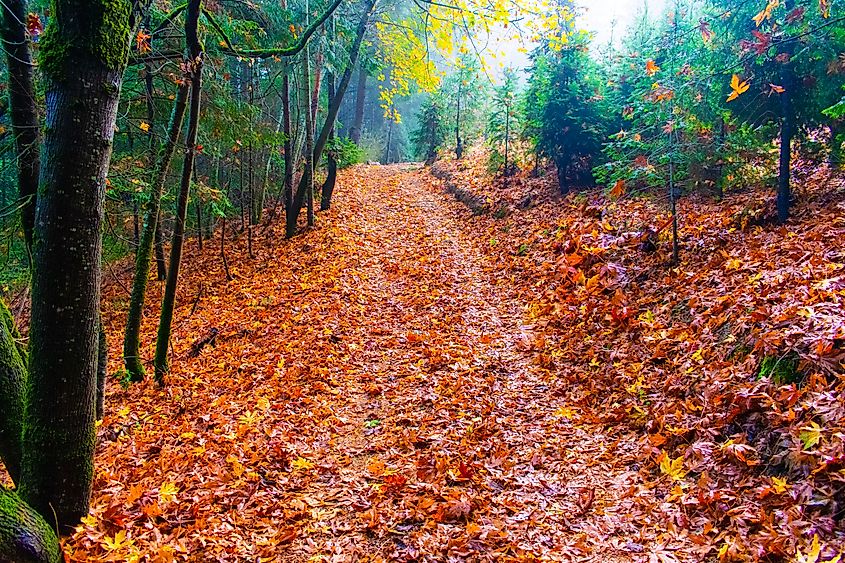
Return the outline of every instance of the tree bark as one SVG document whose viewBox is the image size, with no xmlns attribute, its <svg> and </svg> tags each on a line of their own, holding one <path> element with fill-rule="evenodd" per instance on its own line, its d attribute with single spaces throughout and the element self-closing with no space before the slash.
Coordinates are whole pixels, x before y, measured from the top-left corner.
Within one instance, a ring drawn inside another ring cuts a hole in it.
<svg viewBox="0 0 845 563">
<path fill-rule="evenodd" d="M 40 68 L 46 80 L 46 124 L 34 234 L 29 373 L 26 386 L 22 443 L 23 447 L 19 496 L 47 520 L 57 522 L 60 530 L 67 530 L 88 513 L 93 475 L 96 379 L 100 301 L 102 228 L 106 179 L 111 154 L 122 76 L 128 56 L 130 3 L 125 0 L 54 0 L 51 24 L 41 42 Z"/>
<path fill-rule="evenodd" d="M 358 76 L 353 124 L 350 130 L 350 140 L 358 145 L 360 142 L 362 132 L 366 93 L 367 73 L 363 63 L 360 63 Z"/>
<path fill-rule="evenodd" d="M 156 222 L 157 228 L 155 229 L 154 240 L 154 249 L 158 282 L 159 281 L 165 281 L 167 277 L 167 271 L 164 247 L 164 238 L 162 214 L 160 209 Z"/>
<path fill-rule="evenodd" d="M 4 303 L 0 300 L 0 406 L 0 457 L 13 481 L 18 484 L 20 475 L 22 423 L 23 418 L 25 383 L 27 378 L 25 357 L 16 340 L 20 337 L 17 331 L 11 313 Z"/>
<path fill-rule="evenodd" d="M 185 79 L 179 86 L 176 95 L 165 142 L 160 148 L 152 181 L 150 197 L 147 204 L 146 220 L 136 255 L 135 273 L 125 331 L 123 351 L 125 368 L 130 375 L 130 379 L 135 382 L 143 380 L 145 373 L 140 354 L 140 330 L 152 256 L 155 236 L 159 229 L 158 220 L 160 216 L 161 198 L 183 124 L 189 86 Z"/>
<path fill-rule="evenodd" d="M 185 33 L 190 57 L 188 62 L 190 70 L 191 96 L 186 147 L 177 206 L 176 220 L 172 241 L 168 275 L 161 307 L 161 315 L 157 335 L 154 365 L 156 382 L 163 386 L 165 374 L 169 371 L 168 351 L 171 333 L 177 286 L 184 240 L 185 225 L 192 172 L 195 157 L 199 120 L 203 58 L 202 48 L 198 36 L 198 22 L 201 0 L 189 0 L 186 12 Z"/>
<path fill-rule="evenodd" d="M 307 221 L 308 227 L 313 226 L 314 222 L 313 198 L 314 178 L 314 168 L 315 164 L 314 153 L 314 120 L 315 116 L 314 109 L 310 92 L 311 75 L 310 71 L 309 50 L 307 46 L 304 52 L 302 67 L 304 84 L 305 120 L 305 167 L 301 183 L 304 183 Z"/>
<path fill-rule="evenodd" d="M 780 80 L 784 91 L 780 93 L 781 117 L 779 163 L 777 194 L 776 202 L 777 206 L 778 222 L 782 224 L 788 220 L 791 203 L 791 189 L 790 185 L 791 165 L 791 154 L 792 140 L 795 133 L 795 109 L 793 105 L 792 95 L 795 82 L 795 73 L 792 60 L 794 46 L 790 43 L 786 43 L 781 54 L 786 56 L 786 60 L 782 65 L 780 71 Z M 790 11 L 794 8 L 794 0 L 785 0 L 785 10 Z"/>
<path fill-rule="evenodd" d="M 58 540 L 52 528 L 43 517 L 21 500 L 19 496 L 13 492 L 0 486 L 0 561 L 19 563 L 57 563 L 62 559 Z"/>
<path fill-rule="evenodd" d="M 794 83 L 794 72 L 791 67 L 791 63 L 787 63 L 782 72 L 781 80 L 784 91 L 780 93 L 781 109 L 781 121 L 777 201 L 778 223 L 784 223 L 788 220 L 791 201 L 790 177 L 791 173 L 791 148 L 795 125 L 795 114 L 791 96 Z"/>
<path fill-rule="evenodd" d="M 27 18 L 26 0 L 6 0 L 2 5 L 2 36 L 8 69 L 8 76 L 10 115 L 13 133 L 15 137 L 19 196 L 21 201 L 21 215 L 25 241 L 28 248 L 32 248 L 36 203 L 39 180 L 40 156 L 40 130 L 33 79 L 33 66 L 29 39 L 24 23 Z"/>
<path fill-rule="evenodd" d="M 460 71 L 458 79 L 459 79 L 457 95 L 456 116 L 456 125 L 455 129 L 456 143 L 455 153 L 456 155 L 456 159 L 460 160 L 463 155 L 463 144 L 460 132 L 461 106 L 461 101 L 463 81 L 462 77 L 463 75 L 462 71 Z"/>
<path fill-rule="evenodd" d="M 329 210 L 331 206 L 331 200 L 336 183 L 337 173 L 337 164 L 336 151 L 333 149 L 328 151 L 327 156 L 327 176 L 322 186 L 321 195 L 320 210 L 323 211 Z M 328 105 L 333 104 L 336 96 L 335 87 L 335 79 L 333 73 L 327 73 L 326 75 L 328 94 Z M 336 122 L 329 136 L 330 143 L 335 140 Z"/>
<path fill-rule="evenodd" d="M 97 420 L 102 420 L 104 414 L 105 396 L 105 392 L 108 364 L 108 341 L 106 332 L 102 320 L 102 314 L 98 322 L 98 342 L 97 365 L 96 400 L 96 408 L 95 415 Z"/>
</svg>

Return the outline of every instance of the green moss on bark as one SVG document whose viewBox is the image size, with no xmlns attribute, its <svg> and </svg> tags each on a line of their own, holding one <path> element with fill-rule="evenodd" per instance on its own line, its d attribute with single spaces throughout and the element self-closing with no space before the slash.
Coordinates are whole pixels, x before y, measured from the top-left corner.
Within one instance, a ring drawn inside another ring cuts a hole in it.
<svg viewBox="0 0 845 563">
<path fill-rule="evenodd" d="M 54 15 L 40 43 L 39 65 L 43 72 L 55 80 L 62 80 L 67 72 L 72 71 L 75 62 L 93 60 L 110 70 L 117 71 L 121 70 L 127 65 L 130 29 L 129 24 L 131 5 L 128 0 L 53 0 L 52 5 Z"/>
<path fill-rule="evenodd" d="M 0 300 L 0 457 L 13 480 L 17 483 L 20 473 L 23 406 L 26 371 L 25 360 L 20 354 L 17 341 L 18 335 L 11 313 L 4 303 Z"/>
<path fill-rule="evenodd" d="M 0 486 L 0 561 L 9 561 L 19 563 L 58 563 L 62 557 L 58 539 L 52 528 L 39 514 L 20 499 L 15 493 Z"/>
</svg>

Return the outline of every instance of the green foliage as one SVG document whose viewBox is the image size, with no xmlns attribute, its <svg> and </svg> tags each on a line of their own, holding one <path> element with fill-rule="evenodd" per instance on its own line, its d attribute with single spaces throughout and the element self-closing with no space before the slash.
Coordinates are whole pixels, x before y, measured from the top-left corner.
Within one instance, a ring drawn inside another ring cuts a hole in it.
<svg viewBox="0 0 845 563">
<path fill-rule="evenodd" d="M 338 169 L 343 169 L 362 162 L 364 158 L 364 151 L 347 137 L 340 137 L 333 139 L 327 146 L 327 150 L 336 158 Z"/>
<path fill-rule="evenodd" d="M 626 36 L 620 51 L 611 50 L 603 67 L 609 86 L 606 96 L 615 118 L 621 120 L 604 148 L 608 163 L 596 169 L 597 180 L 610 186 L 623 179 L 629 191 L 668 184 L 669 162 L 673 164 L 676 183 L 686 188 L 722 191 L 739 185 L 772 183 L 777 171 L 776 154 L 770 141 L 778 134 L 783 112 L 781 89 L 794 72 L 790 90 L 799 134 L 806 134 L 838 113 L 835 104 L 843 70 L 836 54 L 844 48 L 842 26 L 825 26 L 817 2 L 798 1 L 789 9 L 786 3 L 772 3 L 766 18 L 766 2 L 745 2 L 726 10 L 724 3 L 714 1 L 705 5 L 679 0 L 671 4 L 663 17 L 652 21 L 645 12 Z M 740 90 L 733 94 L 732 79 Z"/>
<path fill-rule="evenodd" d="M 459 136 L 464 149 L 483 136 L 486 126 L 489 96 L 489 78 L 482 70 L 476 55 L 467 53 L 459 57 L 452 72 L 444 79 L 437 94 L 443 107 L 443 116 L 449 132 L 447 139 L 450 147 L 454 148 L 458 141 L 456 136 Z"/>
<path fill-rule="evenodd" d="M 558 50 L 542 44 L 532 55 L 533 62 L 532 73 L 524 100 L 525 116 L 523 135 L 531 142 L 538 153 L 554 161 L 558 170 L 559 184 L 562 192 L 567 192 L 571 186 L 592 185 L 592 168 L 597 164 L 601 154 L 601 143 L 606 138 L 609 126 L 599 70 L 588 54 L 589 36 L 572 32 L 567 44 Z"/>
<path fill-rule="evenodd" d="M 416 158 L 431 163 L 437 158 L 438 150 L 445 144 L 447 135 L 443 104 L 438 96 L 432 95 L 425 100 L 418 115 L 418 128 L 411 133 L 411 141 Z"/>
<path fill-rule="evenodd" d="M 800 358 L 794 353 L 790 353 L 780 357 L 776 356 L 767 356 L 761 361 L 758 373 L 758 378 L 770 378 L 776 385 L 799 384 L 803 381 L 805 374 L 799 369 L 800 363 Z"/>
<path fill-rule="evenodd" d="M 505 164 L 505 152 L 508 156 L 507 169 L 502 171 L 506 175 L 511 175 L 514 169 L 514 152 L 512 144 L 516 136 L 514 132 L 520 130 L 522 119 L 521 106 L 517 103 L 518 97 L 518 84 L 516 72 L 511 67 L 504 70 L 502 82 L 494 91 L 492 107 L 487 122 L 487 143 L 491 148 L 489 160 L 489 169 L 493 172 L 500 171 Z"/>
</svg>

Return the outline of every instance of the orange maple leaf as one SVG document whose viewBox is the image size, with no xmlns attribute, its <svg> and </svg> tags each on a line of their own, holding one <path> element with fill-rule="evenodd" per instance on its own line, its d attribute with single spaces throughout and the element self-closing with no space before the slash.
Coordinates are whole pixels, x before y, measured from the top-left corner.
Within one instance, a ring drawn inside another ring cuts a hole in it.
<svg viewBox="0 0 845 563">
<path fill-rule="evenodd" d="M 610 191 L 609 195 L 614 198 L 619 198 L 624 194 L 624 190 L 625 182 L 622 178 L 616 181 L 614 187 Z"/>
<path fill-rule="evenodd" d="M 732 90 L 728 97 L 726 101 L 730 102 L 738 98 L 742 94 L 748 90 L 750 86 L 747 81 L 742 81 L 737 74 L 733 74 L 730 84 L 731 90 Z"/>
<path fill-rule="evenodd" d="M 136 46 L 138 50 L 141 54 L 145 54 L 151 52 L 151 43 L 150 45 L 151 35 L 145 32 L 146 31 L 142 29 L 137 32 L 136 39 Z"/>
</svg>

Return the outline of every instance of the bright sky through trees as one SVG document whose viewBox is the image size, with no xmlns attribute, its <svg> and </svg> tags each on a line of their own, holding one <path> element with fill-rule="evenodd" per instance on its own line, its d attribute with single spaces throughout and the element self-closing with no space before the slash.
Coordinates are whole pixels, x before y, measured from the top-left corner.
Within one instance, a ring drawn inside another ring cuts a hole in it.
<svg viewBox="0 0 845 563">
<path fill-rule="evenodd" d="M 580 20 L 584 27 L 596 34 L 596 45 L 602 45 L 612 40 L 617 43 L 623 37 L 624 32 L 636 17 L 643 9 L 647 9 L 652 18 L 659 16 L 666 4 L 665 0 L 605 0 L 600 2 L 583 0 L 579 4 L 582 10 Z"/>
</svg>

